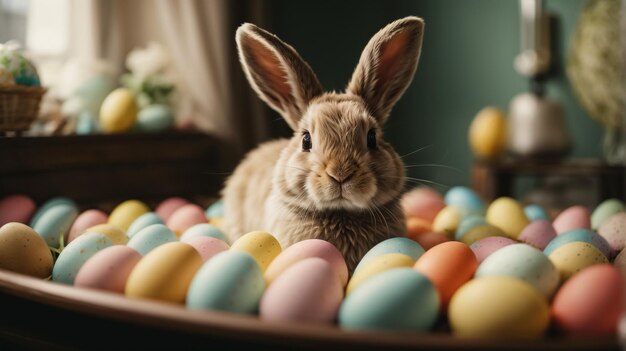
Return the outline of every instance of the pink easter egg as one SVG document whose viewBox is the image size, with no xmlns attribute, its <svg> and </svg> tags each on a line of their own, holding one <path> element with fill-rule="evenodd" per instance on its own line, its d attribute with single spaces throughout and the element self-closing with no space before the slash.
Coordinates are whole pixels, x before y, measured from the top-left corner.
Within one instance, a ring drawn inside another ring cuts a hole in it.
<svg viewBox="0 0 626 351">
<path fill-rule="evenodd" d="M 87 229 L 97 225 L 103 224 L 107 223 L 108 218 L 107 214 L 102 211 L 95 209 L 91 209 L 81 213 L 75 220 L 71 227 L 68 235 L 67 242 L 68 243 L 72 241 L 81 234 Z"/>
<path fill-rule="evenodd" d="M 499 236 L 494 236 L 490 237 L 484 238 L 477 241 L 470 246 L 475 255 L 479 264 L 483 262 L 486 258 L 494 252 L 508 245 L 517 243 L 518 242 L 507 237 Z"/>
<path fill-rule="evenodd" d="M 0 227 L 9 222 L 16 222 L 24 224 L 28 224 L 29 220 L 36 208 L 34 201 L 29 197 L 24 195 L 17 194 L 15 195 L 11 195 L 0 199 Z"/>
<path fill-rule="evenodd" d="M 204 223 L 208 223 L 204 210 L 200 206 L 193 204 L 186 204 L 174 211 L 167 221 L 166 220 L 166 225 L 179 236 L 187 229 L 192 226 L 198 224 Z"/>
<path fill-rule="evenodd" d="M 518 238 L 519 240 L 532 246 L 540 250 L 544 250 L 550 241 L 556 237 L 556 232 L 554 228 L 550 222 L 546 220 L 538 220 L 532 222 L 523 229 Z"/>
<path fill-rule="evenodd" d="M 590 214 L 587 208 L 582 206 L 573 206 L 566 209 L 557 216 L 553 222 L 553 226 L 557 234 L 561 234 L 571 230 L 580 228 L 585 229 L 591 229 Z"/>
<path fill-rule="evenodd" d="M 428 187 L 418 187 L 404 194 L 401 200 L 401 205 L 407 217 L 416 217 L 424 219 L 430 222 L 432 222 L 441 209 L 443 209 L 446 205 L 441 195 L 436 191 Z"/>
<path fill-rule="evenodd" d="M 187 243 L 193 247 L 197 250 L 201 257 L 203 262 L 208 260 L 217 254 L 221 252 L 229 250 L 229 245 L 223 241 L 212 237 L 202 236 L 195 236 L 182 239 L 181 242 Z"/>
<path fill-rule="evenodd" d="M 75 286 L 84 287 L 115 292 L 123 294 L 128 277 L 135 266 L 143 258 L 136 250 L 124 245 L 115 245 L 106 248 L 98 252 L 86 261 L 77 274 L 74 283 Z"/>
<path fill-rule="evenodd" d="M 165 223 L 169 218 L 176 210 L 185 205 L 190 203 L 186 199 L 179 197 L 171 197 L 164 200 L 156 207 L 155 212 Z"/>
</svg>

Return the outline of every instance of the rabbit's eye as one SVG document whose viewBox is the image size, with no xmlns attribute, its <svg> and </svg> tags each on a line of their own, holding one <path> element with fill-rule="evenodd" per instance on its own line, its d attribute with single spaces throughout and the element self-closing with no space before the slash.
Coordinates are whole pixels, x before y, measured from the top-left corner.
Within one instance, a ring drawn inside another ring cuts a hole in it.
<svg viewBox="0 0 626 351">
<path fill-rule="evenodd" d="M 310 151 L 310 150 L 312 146 L 311 137 L 309 132 L 304 132 L 303 134 L 302 143 L 302 147 L 303 151 Z"/>
<path fill-rule="evenodd" d="M 370 129 L 367 135 L 367 145 L 369 149 L 375 149 L 377 148 L 377 144 L 376 133 L 375 129 Z"/>
</svg>

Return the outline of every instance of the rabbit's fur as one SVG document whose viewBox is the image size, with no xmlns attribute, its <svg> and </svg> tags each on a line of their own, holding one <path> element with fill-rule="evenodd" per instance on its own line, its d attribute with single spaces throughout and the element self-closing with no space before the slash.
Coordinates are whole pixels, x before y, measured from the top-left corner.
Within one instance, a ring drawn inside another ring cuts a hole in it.
<svg viewBox="0 0 626 351">
<path fill-rule="evenodd" d="M 262 99 L 281 114 L 294 131 L 293 138 L 264 143 L 248 154 L 228 180 L 222 194 L 225 207 L 224 227 L 231 241 L 252 230 L 265 230 L 273 234 L 284 248 L 301 240 L 315 238 L 331 241 L 342 252 L 350 269 L 354 269 L 362 257 L 371 247 L 388 238 L 404 235 L 406 231 L 403 213 L 398 203 L 404 184 L 404 165 L 391 145 L 383 140 L 382 129 L 393 106 L 405 91 L 414 76 L 421 49 L 424 23 L 418 17 L 407 17 L 389 24 L 375 35 L 366 46 L 345 93 L 323 93 L 320 83 L 307 63 L 303 61 L 294 49 L 273 35 L 251 24 L 244 24 L 237 31 L 236 39 L 241 63 L 251 85 Z"/>
</svg>

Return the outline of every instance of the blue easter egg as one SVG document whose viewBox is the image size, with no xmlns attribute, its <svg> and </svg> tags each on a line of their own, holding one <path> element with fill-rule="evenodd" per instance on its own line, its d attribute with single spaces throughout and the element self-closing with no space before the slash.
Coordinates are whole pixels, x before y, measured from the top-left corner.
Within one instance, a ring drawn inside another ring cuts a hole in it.
<svg viewBox="0 0 626 351">
<path fill-rule="evenodd" d="M 471 214 L 475 214 L 484 215 L 485 211 L 485 204 L 478 194 L 468 187 L 460 186 L 456 186 L 447 191 L 444 198 L 446 205 L 457 208 L 461 214 L 461 218 Z"/>
<path fill-rule="evenodd" d="M 527 217 L 531 222 L 539 220 L 550 220 L 550 219 L 546 211 L 541 206 L 534 204 L 530 204 L 524 208 L 524 211 Z"/>
</svg>

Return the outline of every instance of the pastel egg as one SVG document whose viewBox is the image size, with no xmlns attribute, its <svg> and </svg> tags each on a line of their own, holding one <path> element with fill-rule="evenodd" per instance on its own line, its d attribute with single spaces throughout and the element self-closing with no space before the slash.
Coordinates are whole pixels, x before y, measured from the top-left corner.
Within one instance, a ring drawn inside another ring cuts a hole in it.
<svg viewBox="0 0 626 351">
<path fill-rule="evenodd" d="M 181 238 L 181 242 L 184 242 L 194 247 L 198 252 L 200 254 L 203 261 L 207 261 L 219 253 L 225 251 L 229 250 L 229 246 L 224 241 L 211 237 L 199 236 L 182 239 Z"/>
<path fill-rule="evenodd" d="M 499 228 L 495 226 L 488 224 L 482 224 L 474 227 L 467 231 L 459 240 L 467 245 L 471 245 L 476 242 L 482 239 L 489 237 L 499 236 L 503 237 L 507 235 Z"/>
<path fill-rule="evenodd" d="M 137 118 L 138 107 L 135 101 L 134 94 L 129 89 L 123 88 L 118 88 L 111 92 L 104 100 L 100 108 L 100 112 L 99 119 L 102 130 L 106 133 L 119 133 L 129 131 L 133 126 Z"/>
<path fill-rule="evenodd" d="M 228 240 L 225 234 L 215 225 L 207 223 L 201 223 L 192 226 L 185 230 L 181 235 L 180 239 L 190 238 L 200 236 L 212 237 L 223 241 L 228 244 Z"/>
<path fill-rule="evenodd" d="M 599 204 L 594 210 L 591 215 L 591 229 L 597 230 L 604 222 L 606 220 L 612 216 L 617 213 L 626 211 L 626 206 L 622 200 L 612 198 L 614 199 L 608 199 Z"/>
<path fill-rule="evenodd" d="M 178 239 L 174 233 L 167 227 L 161 224 L 154 224 L 144 228 L 137 233 L 128 241 L 127 246 L 134 249 L 143 256 L 147 255 L 151 251 L 156 248 L 167 243 L 178 241 Z"/>
<path fill-rule="evenodd" d="M 506 235 L 512 239 L 517 239 L 522 230 L 530 223 L 521 205 L 514 199 L 507 197 L 500 197 L 491 203 L 487 210 L 486 215 L 487 222 L 503 230 Z"/>
<path fill-rule="evenodd" d="M 69 198 L 61 197 L 57 197 L 50 199 L 37 208 L 37 209 L 30 220 L 29 226 L 34 229 L 40 217 L 49 210 L 49 209 L 58 205 L 66 205 L 77 209 L 78 208 L 75 202 Z"/>
<path fill-rule="evenodd" d="M 67 204 L 60 203 L 48 208 L 39 216 L 33 228 L 38 234 L 44 238 L 49 246 L 55 248 L 60 247 L 61 241 L 66 239 L 71 226 L 78 214 L 77 207 Z"/>
<path fill-rule="evenodd" d="M 75 286 L 109 291 L 123 294 L 129 274 L 142 257 L 138 252 L 133 249 L 123 245 L 114 245 L 103 249 L 97 252 L 82 265 L 76 276 L 74 283 Z"/>
<path fill-rule="evenodd" d="M 159 215 L 154 212 L 146 212 L 138 217 L 133 221 L 128 229 L 127 234 L 128 238 L 132 238 L 135 234 L 145 227 L 155 224 L 164 224 L 164 222 Z"/>
<path fill-rule="evenodd" d="M 220 218 L 224 216 L 224 204 L 222 200 L 219 200 L 214 202 L 209 206 L 208 207 L 205 212 L 206 217 L 210 219 L 215 218 Z"/>
<path fill-rule="evenodd" d="M 507 119 L 505 114 L 500 108 L 489 106 L 480 110 L 471 122 L 468 136 L 469 144 L 473 153 L 479 158 L 486 159 L 496 158 L 503 153 L 506 147 L 507 135 Z"/>
<path fill-rule="evenodd" d="M 28 275 L 43 279 L 49 277 L 52 271 L 53 265 L 53 257 L 44 239 L 40 236 L 31 228 L 21 223 L 13 222 L 0 226 L 0 269 L 8 270 L 14 272 Z"/>
<path fill-rule="evenodd" d="M 262 271 L 256 262 L 249 254 L 239 251 L 224 251 L 202 265 L 199 271 L 195 274 L 187 292 L 186 303 L 188 308 L 196 310 L 215 310 L 249 314 L 255 313 L 258 309 L 259 303 L 265 289 L 265 284 Z"/>
<path fill-rule="evenodd" d="M 426 251 L 416 242 L 410 239 L 402 237 L 397 237 L 384 240 L 376 245 L 366 253 L 357 266 L 354 271 L 355 274 L 364 266 L 379 256 L 390 253 L 398 253 L 406 255 L 410 257 L 415 261 Z"/>
<path fill-rule="evenodd" d="M 343 328 L 353 330 L 374 330 L 383 329 L 390 330 L 423 331 L 431 329 L 436 322 L 439 312 L 439 296 L 435 287 L 426 276 L 410 268 L 395 268 L 376 275 L 364 282 L 348 296 L 344 300 L 340 308 L 338 317 L 339 325 Z"/>
<path fill-rule="evenodd" d="M 622 250 L 615 258 L 613 261 L 613 265 L 620 270 L 625 277 L 626 277 L 626 250 Z"/>
<path fill-rule="evenodd" d="M 263 272 L 265 272 L 272 261 L 281 253 L 282 249 L 277 239 L 268 232 L 260 231 L 253 231 L 242 236 L 233 243 L 230 250 L 237 251 L 244 251 L 251 255 L 256 261 Z"/>
<path fill-rule="evenodd" d="M 186 230 L 192 226 L 198 224 L 204 223 L 208 223 L 207 219 L 202 208 L 197 205 L 193 204 L 186 204 L 177 209 L 168 219 L 166 222 L 167 226 L 179 236 Z"/>
<path fill-rule="evenodd" d="M 457 208 L 461 216 L 464 217 L 470 214 L 478 214 L 480 215 L 484 214 L 485 208 L 485 203 L 475 191 L 467 187 L 461 186 L 455 186 L 447 191 L 445 195 L 444 200 L 447 206 Z"/>
<path fill-rule="evenodd" d="M 412 239 L 416 242 L 424 249 L 422 250 L 428 250 L 435 246 L 445 242 L 450 241 L 450 238 L 446 234 L 435 232 L 428 232 L 421 234 Z"/>
<path fill-rule="evenodd" d="M 300 261 L 289 267 L 279 276 L 273 282 L 264 293 L 260 303 L 259 315 L 262 320 L 285 322 L 311 322 L 332 324 L 335 320 L 343 298 L 343 288 L 336 274 L 335 270 L 327 260 L 321 258 L 311 257 Z"/>
<path fill-rule="evenodd" d="M 524 207 L 524 212 L 529 220 L 532 222 L 532 221 L 543 220 L 550 220 L 550 218 L 548 214 L 545 210 L 544 208 L 539 205 L 535 204 L 531 204 Z"/>
<path fill-rule="evenodd" d="M 546 255 L 541 251 L 526 244 L 513 244 L 502 248 L 492 254 L 483 261 L 476 271 L 475 278 L 490 276 L 502 276 L 500 275 L 515 277 L 527 282 L 539 290 L 546 298 L 550 298 L 557 288 L 560 280 L 559 272 Z"/>
<path fill-rule="evenodd" d="M 545 334 L 549 325 L 549 307 L 546 298 L 536 289 L 528 283 L 519 279 L 507 276 L 489 276 L 471 280 L 459 289 L 452 299 L 448 311 L 448 318 L 454 334 L 459 337 L 490 340 L 498 340 L 541 339 Z"/>
<path fill-rule="evenodd" d="M 295 243 L 284 250 L 270 263 L 265 272 L 265 278 L 268 285 L 269 285 L 288 268 L 305 259 L 316 257 L 327 261 L 335 273 L 342 287 L 346 286 L 348 279 L 348 269 L 342 254 L 334 245 L 327 241 L 318 239 L 308 239 Z"/>
<path fill-rule="evenodd" d="M 86 261 L 99 251 L 113 245 L 110 239 L 105 235 L 97 233 L 87 233 L 80 236 L 67 245 L 60 254 L 55 262 L 52 274 L 52 280 L 61 283 L 72 285 L 80 269 Z"/>
<path fill-rule="evenodd" d="M 620 212 L 605 220 L 598 230 L 598 234 L 604 238 L 608 243 L 611 249 L 610 254 L 606 257 L 611 258 L 613 257 L 623 250 L 626 245 L 626 212 Z"/>
<path fill-rule="evenodd" d="M 401 206 L 407 217 L 414 217 L 421 218 L 429 222 L 432 222 L 436 216 L 438 212 L 446 206 L 441 195 L 436 191 L 426 186 L 415 188 L 404 194 L 401 199 Z"/>
<path fill-rule="evenodd" d="M 76 128 L 75 133 L 78 135 L 88 135 L 97 133 L 99 130 L 99 125 L 96 118 L 91 112 L 87 111 L 83 111 L 79 113 L 76 124 Z"/>
<path fill-rule="evenodd" d="M 152 133 L 164 131 L 170 129 L 174 123 L 174 115 L 171 109 L 167 105 L 159 104 L 154 104 L 142 108 L 137 114 L 137 118 L 133 128 L 134 131 Z"/>
<path fill-rule="evenodd" d="M 432 230 L 436 232 L 444 233 L 450 237 L 450 238 L 454 237 L 454 233 L 455 233 L 462 217 L 460 211 L 455 207 L 447 206 L 440 211 L 435 218 L 432 225 Z"/>
<path fill-rule="evenodd" d="M 125 289 L 125 295 L 134 298 L 141 298 L 158 300 L 179 303 L 184 303 L 192 280 L 202 265 L 203 261 L 197 251 L 191 246 L 185 243 L 177 242 L 171 242 L 162 245 L 151 251 L 138 262 L 128 277 Z"/>
<path fill-rule="evenodd" d="M 471 279 L 478 266 L 478 263 L 472 250 L 465 244 L 454 241 L 449 241 L 436 246 L 427 251 L 418 259 L 413 268 L 417 271 L 422 273 L 432 282 L 439 292 L 442 311 L 445 310 L 451 298 L 459 287 Z"/>
<path fill-rule="evenodd" d="M 186 199 L 178 197 L 172 197 L 163 201 L 156 206 L 155 212 L 162 220 L 166 222 L 173 213 L 179 208 L 190 203 Z"/>
<path fill-rule="evenodd" d="M 604 264 L 599 264 L 585 269 L 574 275 L 561 286 L 554 298 L 551 308 L 551 313 L 556 326 L 561 331 L 576 337 L 584 336 L 588 337 L 614 335 L 617 331 L 619 322 L 622 317 L 624 309 L 624 297 L 626 292 L 624 278 L 617 268 Z"/>
<path fill-rule="evenodd" d="M 558 235 L 551 223 L 547 220 L 537 220 L 532 222 L 520 233 L 519 240 L 543 251 L 547 245 Z"/>
<path fill-rule="evenodd" d="M 136 220 L 141 215 L 150 211 L 149 207 L 144 203 L 140 201 L 136 200 L 127 200 L 116 206 L 110 214 L 108 221 L 109 224 L 116 226 L 121 229 L 125 232 L 127 232 L 132 222 Z"/>
<path fill-rule="evenodd" d="M 87 229 L 96 225 L 103 224 L 107 222 L 108 216 L 102 211 L 95 209 L 90 209 L 79 214 L 74 221 L 71 227 L 69 232 L 67 241 L 68 243 L 72 241 L 81 234 Z"/>
<path fill-rule="evenodd" d="M 559 214 L 555 219 L 553 223 L 554 228 L 558 234 L 560 234 L 571 230 L 580 228 L 585 229 L 591 229 L 590 216 L 589 212 L 586 207 L 580 206 L 573 206 L 568 208 Z"/>
<path fill-rule="evenodd" d="M 410 217 L 406 219 L 407 231 L 407 237 L 408 237 L 414 240 L 418 236 L 424 233 L 428 232 L 432 230 L 432 226 L 430 222 L 424 219 L 416 217 Z"/>
<path fill-rule="evenodd" d="M 83 233 L 80 233 L 81 236 L 87 233 L 99 233 L 104 235 L 108 237 L 114 245 L 124 245 L 128 242 L 128 238 L 124 232 L 117 227 L 109 224 L 100 224 L 95 226 L 87 228 Z"/>
<path fill-rule="evenodd" d="M 479 240 L 475 242 L 470 246 L 475 255 L 478 263 L 482 263 L 485 259 L 493 253 L 502 248 L 508 245 L 516 244 L 517 242 L 507 237 L 497 236 L 487 237 Z"/>
<path fill-rule="evenodd" d="M 578 272 L 593 265 L 598 264 L 608 263 L 608 260 L 604 254 L 591 244 L 584 242 L 570 242 L 559 247 L 550 254 L 549 258 L 560 273 L 562 281 L 565 281 Z"/>
<path fill-rule="evenodd" d="M 346 288 L 346 295 L 348 295 L 357 287 L 368 279 L 380 273 L 394 268 L 405 267 L 412 267 L 415 262 L 412 258 L 406 255 L 397 253 L 391 253 L 389 254 L 385 254 L 377 257 L 352 276 Z"/>
<path fill-rule="evenodd" d="M 551 241 L 549 243 L 544 250 L 544 254 L 548 256 L 559 247 L 565 244 L 575 242 L 584 242 L 592 244 L 604 254 L 607 258 L 611 257 L 611 249 L 606 239 L 600 235 L 587 229 L 575 229 L 559 235 L 558 235 Z"/>
<path fill-rule="evenodd" d="M 16 222 L 26 224 L 35 211 L 36 206 L 33 200 L 29 196 L 19 195 L 11 195 L 0 199 L 0 227 L 10 222 Z"/>
<path fill-rule="evenodd" d="M 467 216 L 461 220 L 456 231 L 454 236 L 455 240 L 460 240 L 464 236 L 466 232 L 473 228 L 477 226 L 482 225 L 487 223 L 485 219 L 482 215 L 473 214 Z"/>
</svg>

